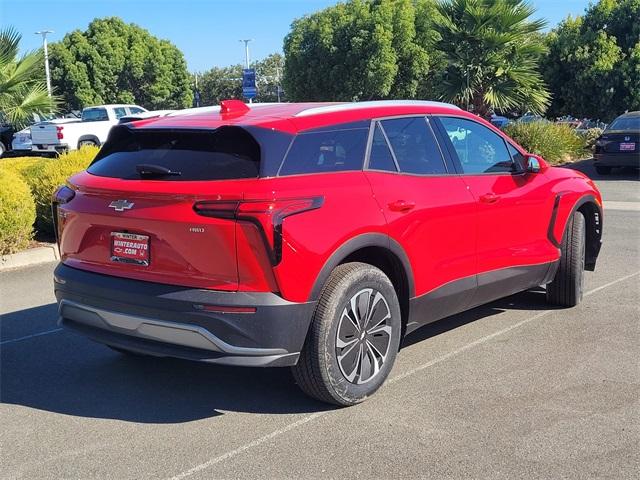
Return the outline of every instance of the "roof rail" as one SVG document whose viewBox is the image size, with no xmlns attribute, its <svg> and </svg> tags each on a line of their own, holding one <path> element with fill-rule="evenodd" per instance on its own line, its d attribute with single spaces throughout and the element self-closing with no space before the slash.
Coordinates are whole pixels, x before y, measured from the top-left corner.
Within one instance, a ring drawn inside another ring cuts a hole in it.
<svg viewBox="0 0 640 480">
<path fill-rule="evenodd" d="M 301 117 L 319 114 L 353 110 L 365 108 L 382 107 L 407 106 L 438 107 L 446 107 L 460 110 L 460 108 L 452 104 L 434 101 L 410 100 L 381 100 L 379 101 L 370 101 L 358 102 L 342 103 L 310 108 L 301 111 L 294 115 L 297 117 Z"/>
</svg>

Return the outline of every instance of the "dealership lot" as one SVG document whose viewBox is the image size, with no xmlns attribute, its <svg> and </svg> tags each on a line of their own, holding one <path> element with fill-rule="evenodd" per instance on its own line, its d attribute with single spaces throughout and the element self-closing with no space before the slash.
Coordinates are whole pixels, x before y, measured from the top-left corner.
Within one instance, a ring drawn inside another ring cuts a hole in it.
<svg viewBox="0 0 640 480">
<path fill-rule="evenodd" d="M 374 397 L 359 406 L 338 410 L 309 399 L 297 389 L 287 369 L 244 369 L 213 366 L 166 359 L 128 358 L 57 327 L 51 280 L 52 264 L 0 274 L 1 352 L 0 377 L 1 478 L 334 478 L 352 476 L 367 478 L 441 478 L 590 477 L 631 478 L 639 472 L 640 350 L 640 183 L 635 172 L 623 172 L 596 179 L 605 199 L 604 244 L 596 273 L 586 273 L 586 298 L 578 308 L 549 310 L 542 290 L 528 291 L 433 324 L 407 337 L 387 385 Z M 590 161 L 577 167 L 592 174 Z M 527 218 L 513 218 L 514 229 Z"/>
</svg>

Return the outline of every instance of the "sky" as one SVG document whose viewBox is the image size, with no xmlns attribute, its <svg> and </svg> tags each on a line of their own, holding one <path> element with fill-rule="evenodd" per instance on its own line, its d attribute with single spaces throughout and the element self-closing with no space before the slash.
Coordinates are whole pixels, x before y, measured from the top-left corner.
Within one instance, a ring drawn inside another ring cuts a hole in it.
<svg viewBox="0 0 640 480">
<path fill-rule="evenodd" d="M 190 72 L 202 72 L 212 67 L 244 63 L 244 48 L 239 39 L 254 39 L 250 44 L 250 60 L 259 60 L 274 52 L 282 52 L 283 37 L 288 33 L 291 22 L 295 19 L 336 3 L 336 0 L 116 0 L 0 0 L 0 26 L 12 25 L 23 35 L 21 47 L 24 51 L 41 47 L 41 37 L 33 33 L 39 30 L 54 30 L 49 36 L 50 41 L 60 40 L 67 33 L 76 29 L 84 30 L 93 18 L 117 15 L 128 22 L 136 23 L 158 37 L 170 40 L 184 53 Z M 568 15 L 576 16 L 583 13 L 588 4 L 589 0 L 531 0 L 537 11 L 535 17 L 546 18 L 550 29 Z"/>
</svg>

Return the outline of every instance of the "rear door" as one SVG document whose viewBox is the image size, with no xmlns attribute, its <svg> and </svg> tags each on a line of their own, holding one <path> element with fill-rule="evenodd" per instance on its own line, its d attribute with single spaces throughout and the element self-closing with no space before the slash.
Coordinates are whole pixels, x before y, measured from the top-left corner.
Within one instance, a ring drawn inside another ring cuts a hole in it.
<svg viewBox="0 0 640 480">
<path fill-rule="evenodd" d="M 554 199 L 548 189 L 548 183 L 544 174 L 525 173 L 523 155 L 496 132 L 479 122 L 466 118 L 442 116 L 433 118 L 441 126 L 442 136 L 452 154 L 458 170 L 477 203 L 478 213 L 478 257 L 479 289 L 495 290 L 493 283 L 503 281 L 502 290 L 497 291 L 495 297 L 504 296 L 527 287 L 526 283 L 535 284 L 535 276 L 542 272 L 541 280 L 546 272 L 544 264 L 558 259 L 558 251 L 548 240 L 547 235 Z"/>
<path fill-rule="evenodd" d="M 413 269 L 416 296 L 431 299 L 423 304 L 418 299 L 412 307 L 412 317 L 409 322 L 408 331 L 430 321 L 464 309 L 475 289 L 476 257 L 476 205 L 465 184 L 445 159 L 436 141 L 429 119 L 424 116 L 413 116 L 381 119 L 373 124 L 366 175 L 371 184 L 377 201 L 387 220 L 390 236 L 402 246 L 409 257 Z M 454 284 L 452 291 L 445 292 L 441 287 Z"/>
<path fill-rule="evenodd" d="M 236 251 L 236 224 L 232 208 L 226 218 L 199 214 L 194 207 L 197 202 L 213 201 L 220 208 L 227 209 L 243 197 L 248 185 L 259 175 L 260 148 L 248 132 L 236 127 L 224 127 L 214 131 L 135 131 L 123 125 L 104 147 L 87 171 L 71 179 L 77 195 L 69 202 L 58 206 L 62 260 L 67 265 L 106 274 L 155 282 L 223 290 L 236 290 L 238 286 L 238 269 Z"/>
</svg>

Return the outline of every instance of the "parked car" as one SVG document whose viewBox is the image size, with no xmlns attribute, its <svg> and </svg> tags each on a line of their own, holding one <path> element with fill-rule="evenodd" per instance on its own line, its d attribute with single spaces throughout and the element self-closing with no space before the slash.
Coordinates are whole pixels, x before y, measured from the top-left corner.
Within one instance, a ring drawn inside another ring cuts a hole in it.
<svg viewBox="0 0 640 480">
<path fill-rule="evenodd" d="M 57 118 L 35 123 L 34 125 L 27 127 L 14 134 L 11 144 L 11 151 L 20 155 L 27 155 L 32 153 L 33 145 L 31 138 L 31 128 L 36 126 L 48 124 L 53 124 L 58 125 L 66 123 L 76 122 L 78 118 Z"/>
<path fill-rule="evenodd" d="M 32 151 L 40 153 L 59 153 L 63 151 L 78 149 L 84 145 L 90 145 L 101 146 L 106 140 L 111 127 L 116 124 L 121 117 L 147 111 L 142 107 L 135 105 L 102 105 L 84 108 L 80 120 L 62 125 L 48 124 L 43 124 L 31 127 L 31 135 L 33 146 Z"/>
<path fill-rule="evenodd" d="M 610 173 L 612 168 L 621 167 L 640 167 L 640 111 L 632 111 L 624 114 L 616 118 L 606 129 L 596 141 L 594 154 L 595 166 L 597 173 L 601 175 L 606 175 Z"/>
<path fill-rule="evenodd" d="M 6 152 L 10 150 L 12 137 L 15 131 L 14 127 L 11 125 L 0 121 L 0 157 L 2 157 Z"/>
<path fill-rule="evenodd" d="M 547 285 L 547 299 L 554 305 L 575 306 L 582 299 L 584 270 L 594 270 L 602 236 L 602 198 L 593 181 L 577 171 L 550 167 L 541 157 L 529 154 L 493 125 L 452 105 L 435 102 L 391 101 L 336 104 L 286 104 L 250 107 L 237 100 L 223 101 L 220 111 L 175 115 L 117 125 L 87 171 L 76 175 L 54 195 L 53 207 L 61 259 L 53 275 L 61 325 L 122 352 L 175 357 L 227 365 L 262 366 L 292 366 L 296 382 L 309 395 L 337 405 L 353 405 L 373 394 L 390 374 L 402 337 L 428 323 L 532 287 Z"/>
<path fill-rule="evenodd" d="M 498 128 L 502 129 L 503 128 L 511 122 L 507 117 L 501 116 L 494 113 L 494 114 L 491 115 L 490 121 L 492 124 Z"/>
</svg>

